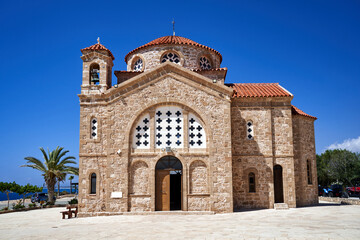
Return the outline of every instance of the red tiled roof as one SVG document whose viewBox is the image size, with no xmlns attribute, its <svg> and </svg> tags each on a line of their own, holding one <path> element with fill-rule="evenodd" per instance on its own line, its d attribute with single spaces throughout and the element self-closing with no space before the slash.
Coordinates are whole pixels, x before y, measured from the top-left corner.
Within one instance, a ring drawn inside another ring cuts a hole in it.
<svg viewBox="0 0 360 240">
<path fill-rule="evenodd" d="M 315 119 L 316 120 L 317 118 L 313 116 L 307 114 L 298 108 L 293 105 L 292 106 L 292 114 L 297 115 L 299 115 Z"/>
<path fill-rule="evenodd" d="M 115 59 L 113 55 L 109 49 L 108 49 L 103 45 L 99 43 L 98 43 L 96 44 L 95 44 L 89 47 L 82 49 L 81 48 L 81 52 L 89 50 L 102 50 L 108 52 L 106 53 L 110 53 L 109 54 L 113 60 Z"/>
<path fill-rule="evenodd" d="M 221 54 L 217 51 L 204 45 L 197 43 L 187 38 L 182 37 L 178 36 L 165 36 L 154 40 L 129 52 L 125 57 L 125 62 L 127 62 L 127 57 L 131 54 L 141 49 L 151 46 L 168 44 L 183 45 L 190 45 L 200 47 L 214 52 L 220 56 L 220 64 L 222 60 L 222 58 Z"/>
<path fill-rule="evenodd" d="M 233 88 L 234 92 L 232 97 L 234 98 L 247 97 L 289 97 L 293 96 L 292 94 L 282 87 L 277 83 L 236 83 L 232 84 L 225 84 L 228 86 L 232 88 Z"/>
</svg>

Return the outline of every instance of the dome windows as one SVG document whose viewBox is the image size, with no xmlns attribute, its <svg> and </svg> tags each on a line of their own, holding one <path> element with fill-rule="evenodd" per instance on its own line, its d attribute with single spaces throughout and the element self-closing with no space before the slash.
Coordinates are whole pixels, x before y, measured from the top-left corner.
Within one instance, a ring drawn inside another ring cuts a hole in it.
<svg viewBox="0 0 360 240">
<path fill-rule="evenodd" d="M 178 64 L 180 64 L 180 59 L 179 55 L 173 52 L 169 52 L 165 54 L 164 54 L 161 59 L 161 63 L 164 63 L 168 61 L 171 62 Z"/>
<path fill-rule="evenodd" d="M 211 63 L 209 59 L 203 56 L 204 57 L 200 57 L 199 62 L 200 68 L 203 70 L 208 70 L 212 68 Z"/>
<path fill-rule="evenodd" d="M 139 57 L 135 59 L 134 62 L 133 67 L 133 71 L 139 72 L 137 71 L 143 71 L 143 69 L 144 63 L 142 58 Z"/>
</svg>

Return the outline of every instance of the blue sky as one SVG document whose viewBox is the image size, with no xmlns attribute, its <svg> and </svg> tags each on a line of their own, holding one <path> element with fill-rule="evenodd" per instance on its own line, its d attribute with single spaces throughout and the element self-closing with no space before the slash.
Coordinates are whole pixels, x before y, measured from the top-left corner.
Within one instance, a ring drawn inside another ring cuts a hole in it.
<svg viewBox="0 0 360 240">
<path fill-rule="evenodd" d="M 130 51 L 156 38 L 172 34 L 172 18 L 176 20 L 176 34 L 216 49 L 223 55 L 222 67 L 228 67 L 227 82 L 277 82 L 294 94 L 293 104 L 306 112 L 319 118 L 316 122 L 316 146 L 318 154 L 330 147 L 345 147 L 356 151 L 360 151 L 360 18 L 360 2 L 356 0 L 350 1 L 152 1 L 1 1 L 2 11 L 0 18 L 0 57 L 2 91 L 0 98 L 1 109 L 0 168 L 0 181 L 15 181 L 21 184 L 43 184 L 43 179 L 37 171 L 18 167 L 25 162 L 23 157 L 30 156 L 41 157 L 40 147 L 52 149 L 59 145 L 70 150 L 70 154 L 78 158 L 79 140 L 79 101 L 77 95 L 80 91 L 82 68 L 80 49 L 95 44 L 98 35 L 103 43 L 115 55 L 114 70 L 126 70 L 124 56 Z"/>
</svg>

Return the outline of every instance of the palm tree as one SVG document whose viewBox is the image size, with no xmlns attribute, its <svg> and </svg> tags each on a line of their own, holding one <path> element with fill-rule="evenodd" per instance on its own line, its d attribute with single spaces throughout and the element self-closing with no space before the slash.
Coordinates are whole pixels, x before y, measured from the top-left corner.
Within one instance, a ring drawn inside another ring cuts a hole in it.
<svg viewBox="0 0 360 240">
<path fill-rule="evenodd" d="M 68 164 L 78 164 L 74 161 L 75 157 L 71 156 L 64 157 L 70 151 L 63 151 L 63 147 L 58 146 L 55 150 L 46 152 L 42 147 L 40 149 L 43 155 L 44 163 L 36 158 L 32 157 L 26 157 L 27 163 L 26 165 L 22 165 L 21 167 L 29 167 L 41 171 L 48 189 L 49 200 L 50 204 L 54 204 L 54 188 L 57 181 L 64 178 L 64 174 L 68 173 L 71 174 L 78 175 L 79 171 L 77 167 L 68 166 Z"/>
<path fill-rule="evenodd" d="M 64 181 L 66 178 L 66 173 L 64 173 L 66 172 L 62 173 L 58 176 L 57 177 L 58 192 L 58 198 L 60 195 L 60 182 L 64 182 Z"/>
<path fill-rule="evenodd" d="M 74 178 L 74 176 L 70 176 L 68 179 L 70 182 L 70 194 L 72 194 L 72 181 Z"/>
</svg>

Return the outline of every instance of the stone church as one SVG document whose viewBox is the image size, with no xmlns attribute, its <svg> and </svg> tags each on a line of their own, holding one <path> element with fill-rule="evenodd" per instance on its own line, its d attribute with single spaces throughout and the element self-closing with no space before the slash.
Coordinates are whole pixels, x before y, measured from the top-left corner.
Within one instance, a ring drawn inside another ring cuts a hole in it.
<svg viewBox="0 0 360 240">
<path fill-rule="evenodd" d="M 315 117 L 309 115 L 292 105 L 293 95 L 277 83 L 225 83 L 227 68 L 221 67 L 222 55 L 216 50 L 183 37 L 173 35 L 158 38 L 129 52 L 125 57 L 127 70 L 113 71 L 114 54 L 99 42 L 82 50 L 83 72 L 80 98 L 79 208 L 80 216 L 92 216 L 118 214 L 126 212 L 181 211 L 200 211 L 218 213 L 228 213 L 238 209 L 249 208 L 284 208 L 310 205 L 318 203 L 314 129 Z M 117 79 L 113 81 L 113 73 Z"/>
</svg>

